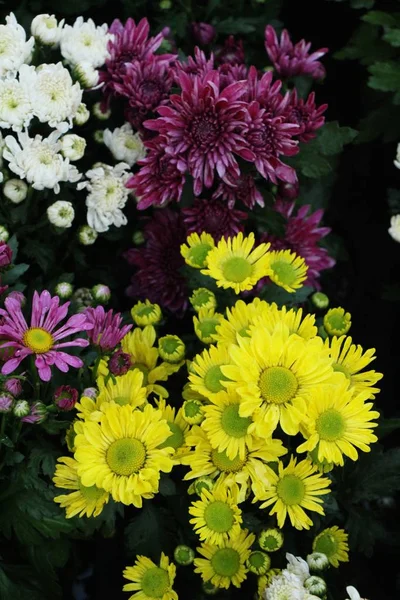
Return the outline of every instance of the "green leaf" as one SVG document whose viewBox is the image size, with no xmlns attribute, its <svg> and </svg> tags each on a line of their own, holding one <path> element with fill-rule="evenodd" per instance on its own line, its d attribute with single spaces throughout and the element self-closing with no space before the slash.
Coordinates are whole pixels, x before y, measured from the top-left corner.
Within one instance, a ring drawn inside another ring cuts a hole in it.
<svg viewBox="0 0 400 600">
<path fill-rule="evenodd" d="M 177 490 L 176 486 L 174 482 L 171 478 L 164 474 L 162 474 L 160 480 L 159 487 L 159 491 L 162 496 L 173 496 L 177 494 Z"/>
<path fill-rule="evenodd" d="M 371 8 L 374 6 L 375 0 L 351 0 L 351 4 L 352 8 L 356 9 L 367 8 Z"/>
<path fill-rule="evenodd" d="M 260 297 L 270 303 L 275 302 L 280 306 L 284 305 L 289 306 L 300 304 L 306 301 L 309 296 L 314 290 L 312 287 L 304 286 L 295 293 L 288 292 L 282 288 L 275 285 L 266 285 L 261 291 L 259 295 Z"/>
<path fill-rule="evenodd" d="M 175 535 L 174 521 L 170 513 L 160 507 L 155 507 L 152 503 L 146 502 L 138 514 L 125 529 L 125 538 L 126 548 L 132 557 L 138 554 L 141 554 L 152 557 L 158 557 L 162 551 L 168 552 L 168 548 L 172 549 L 177 540 L 174 540 Z"/>
<path fill-rule="evenodd" d="M 217 22 L 216 21 L 215 25 L 217 32 L 225 34 L 233 34 L 231 35 L 240 34 L 253 33 L 257 28 L 259 22 L 259 18 L 249 17 L 243 17 L 239 19 L 233 17 L 229 17 L 225 19 Z"/>
<path fill-rule="evenodd" d="M 400 87 L 400 66 L 399 62 L 392 61 L 388 62 L 377 62 L 369 67 L 369 71 L 371 75 L 368 82 L 369 87 L 383 91 L 397 91 Z"/>
<path fill-rule="evenodd" d="M 382 419 L 379 423 L 378 427 L 374 433 L 378 436 L 379 440 L 400 428 L 400 418 L 391 418 L 389 419 Z"/>
<path fill-rule="evenodd" d="M 318 144 L 322 154 L 328 156 L 339 154 L 343 150 L 343 146 L 353 141 L 357 135 L 357 131 L 349 127 L 340 127 L 338 121 L 333 121 L 325 124 L 321 129 L 318 136 Z"/>
<path fill-rule="evenodd" d="M 392 26 L 396 24 L 396 20 L 394 16 L 388 13 L 381 11 L 371 11 L 361 17 L 361 21 L 362 20 L 373 25 L 384 26 Z"/>
<path fill-rule="evenodd" d="M 28 264 L 21 263 L 13 266 L 3 275 L 2 279 L 2 283 L 7 285 L 11 285 L 15 283 L 29 268 Z"/>
<path fill-rule="evenodd" d="M 57 458 L 61 455 L 59 451 L 55 450 L 48 444 L 46 444 L 42 440 L 42 447 L 31 450 L 29 454 L 28 469 L 34 469 L 35 473 L 38 473 L 40 471 L 47 477 L 51 477 L 54 475 Z"/>
<path fill-rule="evenodd" d="M 392 29 L 383 35 L 383 39 L 387 42 L 394 47 L 400 47 L 400 29 Z"/>
<path fill-rule="evenodd" d="M 14 263 L 18 254 L 19 243 L 16 236 L 14 234 L 7 242 L 12 251 L 13 255 L 13 261 Z"/>
</svg>

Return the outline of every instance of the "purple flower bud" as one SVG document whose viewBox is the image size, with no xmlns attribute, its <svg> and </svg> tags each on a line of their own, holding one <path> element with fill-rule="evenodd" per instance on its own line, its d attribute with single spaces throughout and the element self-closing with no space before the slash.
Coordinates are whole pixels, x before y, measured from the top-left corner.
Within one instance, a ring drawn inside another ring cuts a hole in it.
<svg viewBox="0 0 400 600">
<path fill-rule="evenodd" d="M 12 260 L 12 251 L 10 247 L 7 243 L 4 242 L 0 242 L 0 268 L 2 268 L 6 267 L 10 265 Z"/>
<path fill-rule="evenodd" d="M 292 184 L 288 182 L 279 182 L 278 189 L 278 194 L 281 198 L 289 200 L 293 200 L 297 198 L 299 194 L 299 185 L 298 181 Z"/>
<path fill-rule="evenodd" d="M 21 421 L 27 423 L 33 424 L 37 424 L 41 423 L 46 420 L 47 416 L 47 409 L 46 405 L 40 402 L 37 402 L 31 406 L 30 413 L 22 418 Z"/>
<path fill-rule="evenodd" d="M 1 391 L 0 396 L 0 413 L 7 413 L 11 411 L 14 399 L 13 399 L 12 395 Z"/>
<path fill-rule="evenodd" d="M 197 43 L 203 46 L 208 45 L 212 43 L 216 36 L 216 29 L 210 24 L 202 22 L 193 22 L 191 25 L 192 33 L 194 38 Z"/>
<path fill-rule="evenodd" d="M 94 399 L 97 397 L 98 393 L 97 389 L 93 387 L 88 387 L 90 388 L 85 388 L 82 393 L 82 396 L 84 396 Z"/>
<path fill-rule="evenodd" d="M 54 402 L 57 407 L 61 410 L 66 412 L 73 409 L 78 399 L 78 390 L 68 385 L 62 385 L 55 390 L 54 395 Z"/>
<path fill-rule="evenodd" d="M 110 371 L 113 375 L 118 376 L 123 375 L 128 372 L 132 365 L 130 355 L 119 350 L 113 354 L 109 361 L 108 367 Z"/>
<path fill-rule="evenodd" d="M 22 384 L 19 378 L 10 378 L 5 381 L 4 385 L 4 389 L 15 397 L 18 397 L 22 392 Z"/>
</svg>

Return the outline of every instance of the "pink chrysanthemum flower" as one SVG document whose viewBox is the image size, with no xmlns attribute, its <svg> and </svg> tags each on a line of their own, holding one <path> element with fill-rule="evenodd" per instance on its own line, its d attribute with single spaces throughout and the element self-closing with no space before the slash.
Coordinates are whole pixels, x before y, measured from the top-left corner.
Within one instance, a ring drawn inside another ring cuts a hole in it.
<svg viewBox="0 0 400 600">
<path fill-rule="evenodd" d="M 182 89 L 181 95 L 170 96 L 171 106 L 162 106 L 156 111 L 161 115 L 158 119 L 146 121 L 145 126 L 164 135 L 166 140 L 165 152 L 186 159 L 189 172 L 194 179 L 194 193 L 199 196 L 204 186 L 210 188 L 214 181 L 215 170 L 223 180 L 233 180 L 241 174 L 235 155 L 239 155 L 246 160 L 251 160 L 253 156 L 248 150 L 242 134 L 246 126 L 247 105 L 239 100 L 246 93 L 246 82 L 238 82 L 227 87 L 221 92 L 219 88 L 219 72 L 211 71 L 202 78 L 193 78 L 182 72 L 178 81 Z"/>
<path fill-rule="evenodd" d="M 324 77 L 326 72 L 324 67 L 318 60 L 328 52 L 328 48 L 322 48 L 309 55 L 311 44 L 302 40 L 294 45 L 291 40 L 288 31 L 284 28 L 279 41 L 275 30 L 271 25 L 267 25 L 265 32 L 265 47 L 269 57 L 275 68 L 281 77 L 293 77 L 297 75 L 309 75 L 316 79 Z"/>
<path fill-rule="evenodd" d="M 200 234 L 203 232 L 210 233 L 217 243 L 223 237 L 232 237 L 245 230 L 243 222 L 247 219 L 247 213 L 231 208 L 226 201 L 218 199 L 196 199 L 191 207 L 182 209 L 182 213 L 184 217 L 184 222 L 187 228 L 187 234 L 195 232 Z"/>
<path fill-rule="evenodd" d="M 163 206 L 172 201 L 179 201 L 181 196 L 185 181 L 186 163 L 181 158 L 166 154 L 164 147 L 165 145 L 161 138 L 157 138 L 144 143 L 148 150 L 146 157 L 137 163 L 142 166 L 139 171 L 127 181 L 126 187 L 133 189 L 139 200 L 137 206 L 140 210 L 145 209 L 152 205 Z"/>
<path fill-rule="evenodd" d="M 144 231 L 146 242 L 143 247 L 129 250 L 125 253 L 125 257 L 131 265 L 137 267 L 137 271 L 133 275 L 130 286 L 127 291 L 128 296 L 141 299 L 147 299 L 175 313 L 182 313 L 188 305 L 188 294 L 185 279 L 180 270 L 185 263 L 180 251 L 180 245 L 186 241 L 186 231 L 180 215 L 167 208 L 161 211 L 155 211 L 151 219 L 145 226 Z"/>
<path fill-rule="evenodd" d="M 325 119 L 323 114 L 329 106 L 325 103 L 317 108 L 315 102 L 315 92 L 311 92 L 306 101 L 298 97 L 297 91 L 295 88 L 291 94 L 289 103 L 287 107 L 287 121 L 293 123 L 297 123 L 300 128 L 296 135 L 301 142 L 307 142 L 316 137 L 314 132 L 323 126 Z"/>
<path fill-rule="evenodd" d="M 224 182 L 221 182 L 213 195 L 213 198 L 221 198 L 227 201 L 229 207 L 233 207 L 236 202 L 242 202 L 247 208 L 252 209 L 257 204 L 264 207 L 264 200 L 262 195 L 255 185 L 254 177 L 249 174 L 242 174 L 235 180 L 234 185 L 229 185 Z"/>
<path fill-rule="evenodd" d="M 217 52 L 216 56 L 216 60 L 217 64 L 221 64 L 226 63 L 233 65 L 243 64 L 245 61 L 245 56 L 244 51 L 243 44 L 242 40 L 235 40 L 234 36 L 230 35 L 226 40 L 223 47 Z"/>
<path fill-rule="evenodd" d="M 119 344 L 122 339 L 131 329 L 132 325 L 122 325 L 122 318 L 119 312 L 114 314 L 112 309 L 105 312 L 103 305 L 95 308 L 89 306 L 84 312 L 87 322 L 91 324 L 91 328 L 88 332 L 88 336 L 92 344 L 99 347 L 104 352 L 108 352 L 112 350 Z"/>
<path fill-rule="evenodd" d="M 197 76 L 202 77 L 210 71 L 214 69 L 214 57 L 212 53 L 209 59 L 208 59 L 203 51 L 196 47 L 194 51 L 194 58 L 190 56 L 183 62 L 179 61 L 174 66 L 175 81 L 179 83 L 179 77 L 182 72 L 194 77 Z"/>
<path fill-rule="evenodd" d="M 218 67 L 218 71 L 220 74 L 220 89 L 222 90 L 229 85 L 238 81 L 245 80 L 248 74 L 248 69 L 246 65 L 242 64 L 231 65 L 230 63 L 224 63 Z"/>
<path fill-rule="evenodd" d="M 79 358 L 66 353 L 62 349 L 68 347 L 86 347 L 89 342 L 84 339 L 80 338 L 64 342 L 60 342 L 63 338 L 91 329 L 92 325 L 87 320 L 85 314 L 77 314 L 70 317 L 66 323 L 57 330 L 57 325 L 66 317 L 70 303 L 67 302 L 60 306 L 60 300 L 58 296 L 51 297 L 49 291 L 43 291 L 40 295 L 35 291 L 33 296 L 31 322 L 29 327 L 23 315 L 20 302 L 8 296 L 5 301 L 5 309 L 0 309 L 2 320 L 0 327 L 0 337 L 7 342 L 1 342 L 2 348 L 14 348 L 13 356 L 6 361 L 1 372 L 6 375 L 14 371 L 25 358 L 30 355 L 35 355 L 35 362 L 40 378 L 44 381 L 49 381 L 51 377 L 51 366 L 55 366 L 63 372 L 67 372 L 70 366 L 78 368 L 83 365 L 83 361 Z"/>
<path fill-rule="evenodd" d="M 280 238 L 266 234 L 263 236 L 262 241 L 271 242 L 271 250 L 277 250 L 288 249 L 303 257 L 308 267 L 307 278 L 303 285 L 308 285 L 319 289 L 319 285 L 318 281 L 321 271 L 333 267 L 336 261 L 329 256 L 327 250 L 319 246 L 318 242 L 330 232 L 330 228 L 326 227 L 318 227 L 323 217 L 323 209 L 318 210 L 313 213 L 308 215 L 311 206 L 306 205 L 299 208 L 297 214 L 293 214 L 295 202 L 276 200 L 275 209 L 284 216 L 287 220 L 284 237 Z"/>
</svg>

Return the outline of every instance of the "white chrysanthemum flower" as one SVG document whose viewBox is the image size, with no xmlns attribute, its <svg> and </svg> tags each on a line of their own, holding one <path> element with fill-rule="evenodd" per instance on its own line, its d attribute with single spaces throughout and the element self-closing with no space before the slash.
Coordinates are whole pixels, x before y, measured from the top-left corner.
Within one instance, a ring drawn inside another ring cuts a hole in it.
<svg viewBox="0 0 400 600">
<path fill-rule="evenodd" d="M 30 62 L 32 55 L 34 44 L 34 39 L 32 36 L 27 42 L 26 37 L 26 33 L 23 27 L 19 25 L 13 13 L 6 17 L 6 24 L 0 24 L 0 78 L 7 77 L 15 77 L 16 73 L 22 64 Z"/>
<path fill-rule="evenodd" d="M 78 184 L 78 189 L 87 189 L 89 193 L 86 199 L 86 205 L 88 209 L 87 216 L 87 221 L 89 226 L 99 233 L 106 232 L 112 224 L 118 227 L 127 224 L 127 219 L 121 210 L 125 205 L 130 191 L 124 186 L 131 175 L 127 170 L 130 166 L 125 163 L 120 163 L 114 167 L 103 165 L 90 170 L 86 173 L 87 181 Z"/>
<path fill-rule="evenodd" d="M 54 48 L 58 46 L 61 38 L 62 30 L 65 20 L 64 18 L 58 23 L 55 15 L 44 14 L 40 14 L 33 19 L 31 25 L 31 33 L 41 44 L 50 46 Z"/>
<path fill-rule="evenodd" d="M 97 86 L 99 79 L 99 73 L 97 69 L 93 67 L 91 63 L 83 61 L 75 65 L 73 70 L 73 74 L 80 84 L 84 89 L 91 89 Z"/>
<path fill-rule="evenodd" d="M 285 570 L 284 572 L 274 577 L 264 593 L 265 600 L 305 600 L 310 598 L 310 594 L 304 588 L 301 579 L 294 574 Z"/>
<path fill-rule="evenodd" d="M 74 118 L 74 124 L 81 126 L 85 124 L 89 119 L 90 115 L 90 113 L 87 107 L 84 103 L 81 103 L 78 108 L 76 114 Z"/>
<path fill-rule="evenodd" d="M 75 213 L 72 203 L 68 201 L 57 201 L 50 206 L 47 210 L 47 215 L 50 223 L 58 227 L 63 228 L 70 228 L 74 219 Z"/>
<path fill-rule="evenodd" d="M 26 198 L 28 191 L 28 187 L 26 183 L 20 179 L 14 178 L 7 180 L 3 187 L 3 193 L 5 197 L 9 199 L 12 203 L 17 204 L 21 203 Z"/>
<path fill-rule="evenodd" d="M 13 79 L 0 80 L 0 127 L 10 128 L 15 131 L 19 131 L 28 126 L 33 115 L 32 105 L 28 94 L 25 89 L 18 80 Z"/>
<path fill-rule="evenodd" d="M 144 158 L 147 153 L 139 133 L 134 133 L 130 124 L 126 122 L 122 127 L 114 129 L 114 132 L 108 129 L 104 130 L 104 143 L 109 149 L 116 160 L 123 161 L 132 167 L 137 161 Z"/>
<path fill-rule="evenodd" d="M 95 68 L 101 67 L 109 56 L 107 48 L 109 40 L 113 39 L 113 35 L 108 32 L 108 25 L 96 26 L 93 20 L 89 19 L 85 22 L 81 15 L 76 20 L 73 26 L 66 25 L 63 30 L 60 45 L 61 54 L 68 62 L 74 65 L 82 62 L 88 62 Z"/>
<path fill-rule="evenodd" d="M 61 147 L 59 140 L 60 133 L 54 130 L 47 139 L 39 135 L 31 139 L 26 131 L 18 134 L 18 142 L 12 135 L 5 138 L 6 147 L 3 153 L 4 158 L 9 162 L 9 169 L 22 179 L 26 179 L 35 190 L 52 189 L 59 194 L 60 188 L 59 182 L 76 182 L 82 177 L 75 166 L 70 165 L 68 159 L 64 159 L 60 153 Z"/>
<path fill-rule="evenodd" d="M 93 229 L 87 225 L 85 225 L 80 228 L 78 235 L 79 238 L 79 242 L 83 245 L 87 246 L 88 245 L 92 245 L 96 240 L 98 236 L 98 233 Z"/>
<path fill-rule="evenodd" d="M 62 137 L 60 141 L 61 145 L 61 151 L 64 157 L 69 159 L 71 161 L 76 161 L 81 159 L 84 155 L 86 147 L 86 140 L 82 137 L 75 134 L 67 134 Z"/>
<path fill-rule="evenodd" d="M 395 166 L 399 169 L 400 169 L 400 142 L 397 147 L 396 158 L 394 162 Z"/>
<path fill-rule="evenodd" d="M 58 129 L 64 133 L 70 127 L 81 103 L 83 91 L 78 82 L 74 83 L 68 70 L 60 62 L 56 64 L 43 64 L 37 69 L 31 66 L 23 65 L 20 70 L 20 80 L 22 85 L 29 94 L 35 117 L 36 115 L 41 122 L 48 122 L 50 126 Z"/>
<path fill-rule="evenodd" d="M 400 243 L 400 214 L 391 217 L 390 226 L 388 230 L 389 233 L 394 240 Z"/>
<path fill-rule="evenodd" d="M 286 558 L 288 562 L 286 570 L 291 573 L 295 574 L 303 583 L 310 575 L 309 567 L 306 561 L 300 557 L 297 557 L 289 553 L 286 553 Z"/>
</svg>

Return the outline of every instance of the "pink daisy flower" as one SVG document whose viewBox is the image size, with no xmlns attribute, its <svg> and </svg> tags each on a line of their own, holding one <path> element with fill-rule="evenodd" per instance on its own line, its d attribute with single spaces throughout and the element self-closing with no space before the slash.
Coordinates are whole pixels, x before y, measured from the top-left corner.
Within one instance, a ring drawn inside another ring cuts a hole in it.
<svg viewBox="0 0 400 600">
<path fill-rule="evenodd" d="M 227 203 L 222 200 L 216 198 L 211 200 L 205 199 L 196 199 L 191 207 L 182 209 L 185 224 L 187 228 L 187 233 L 196 232 L 200 234 L 204 232 L 211 234 L 215 241 L 219 241 L 223 237 L 235 236 L 240 232 L 244 231 L 244 226 L 243 221 L 247 220 L 247 213 L 231 208 Z"/>
<path fill-rule="evenodd" d="M 67 372 L 70 366 L 77 368 L 83 366 L 83 361 L 79 358 L 66 353 L 62 349 L 68 347 L 86 347 L 89 343 L 86 339 L 79 338 L 64 342 L 60 342 L 63 338 L 91 329 L 92 325 L 87 320 L 85 315 L 77 314 L 70 317 L 66 323 L 57 330 L 56 326 L 66 317 L 70 303 L 67 302 L 60 306 L 60 300 L 58 296 L 51 297 L 49 291 L 43 291 L 40 295 L 35 290 L 33 298 L 30 327 L 24 318 L 19 301 L 8 296 L 5 300 L 5 309 L 0 309 L 2 320 L 0 327 L 0 338 L 8 341 L 0 343 L 2 348 L 10 348 L 14 350 L 13 357 L 6 360 L 1 372 L 6 375 L 14 371 L 27 356 L 35 355 L 35 362 L 40 378 L 44 381 L 49 381 L 51 377 L 51 366 L 55 366 L 63 372 Z"/>
<path fill-rule="evenodd" d="M 244 51 L 243 44 L 242 40 L 235 40 L 234 36 L 230 35 L 226 40 L 223 47 L 217 52 L 216 57 L 216 62 L 219 64 L 228 63 L 232 65 L 244 64 L 245 60 L 245 56 Z"/>
<path fill-rule="evenodd" d="M 262 195 L 255 185 L 254 177 L 249 174 L 242 174 L 234 181 L 235 185 L 229 185 L 222 181 L 213 195 L 213 198 L 218 198 L 220 197 L 227 201 L 229 207 L 233 207 L 237 201 L 242 202 L 247 208 L 252 209 L 257 204 L 264 207 L 264 200 Z"/>
<path fill-rule="evenodd" d="M 84 312 L 85 317 L 92 328 L 88 332 L 88 336 L 93 345 L 97 346 L 104 352 L 108 352 L 112 350 L 119 344 L 122 339 L 132 328 L 132 324 L 122 326 L 122 318 L 120 313 L 114 314 L 112 309 L 105 312 L 103 305 L 95 308 L 89 306 Z"/>
<path fill-rule="evenodd" d="M 298 97 L 297 91 L 295 88 L 291 94 L 289 103 L 287 107 L 287 121 L 293 123 L 298 123 L 299 129 L 296 135 L 301 142 L 307 142 L 316 137 L 314 132 L 323 126 L 326 118 L 322 115 L 328 107 L 328 104 L 323 104 L 317 108 L 315 102 L 315 92 L 311 92 L 306 101 Z"/>
<path fill-rule="evenodd" d="M 315 79 L 319 79 L 325 76 L 325 69 L 318 59 L 325 55 L 328 51 L 328 48 L 322 48 L 311 54 L 309 52 L 311 44 L 302 40 L 294 45 L 291 40 L 288 31 L 284 28 L 279 41 L 275 30 L 271 25 L 267 25 L 265 32 L 265 47 L 269 57 L 279 75 L 284 78 L 291 77 L 298 75 L 310 75 Z"/>
</svg>

